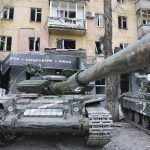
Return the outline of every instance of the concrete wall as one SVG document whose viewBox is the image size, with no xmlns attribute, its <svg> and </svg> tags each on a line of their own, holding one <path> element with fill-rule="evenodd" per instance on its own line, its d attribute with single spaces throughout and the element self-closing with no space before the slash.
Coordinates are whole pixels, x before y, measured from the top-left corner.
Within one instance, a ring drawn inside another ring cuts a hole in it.
<svg viewBox="0 0 150 150">
<path fill-rule="evenodd" d="M 63 34 L 65 35 L 59 34 L 51 34 L 50 37 L 50 42 L 49 40 L 50 44 L 50 47 L 55 48 L 57 47 L 57 42 L 56 44 L 57 39 L 69 39 L 76 40 L 76 49 L 77 49 L 81 48 L 86 49 L 86 47 L 84 43 L 84 37 L 80 36 L 71 35 Z"/>
<path fill-rule="evenodd" d="M 0 20 L 0 35 L 8 36 L 12 36 L 12 52 L 17 52 L 15 53 L 22 52 L 28 52 L 29 46 L 28 41 L 29 43 L 29 36 L 34 37 L 34 32 L 35 30 L 38 37 L 39 35 L 40 39 L 40 49 L 42 52 L 44 48 L 47 47 L 48 47 L 49 35 L 47 28 L 48 17 L 49 13 L 49 5 L 48 0 L 25 0 L 27 1 L 21 0 L 15 0 L 14 3 L 11 3 L 10 6 L 14 6 L 14 16 L 13 20 Z M 41 22 L 31 22 L 30 19 L 30 9 L 33 8 L 42 8 L 42 18 Z"/>
<path fill-rule="evenodd" d="M 72 39 L 76 40 L 76 49 L 81 48 L 86 49 L 87 56 L 92 57 L 96 57 L 95 50 L 95 41 L 98 41 L 100 37 L 104 37 L 104 27 L 96 27 L 94 18 L 87 18 L 87 30 L 85 35 L 74 35 L 76 34 L 71 35 L 66 33 L 66 34 L 49 34 L 47 27 L 49 12 L 49 4 L 48 0 L 18 0 L 10 5 L 15 7 L 14 12 L 14 20 L 0 20 L 0 35 L 8 36 L 12 36 L 12 52 L 20 53 L 21 52 L 28 52 L 29 46 L 29 42 L 28 38 L 32 36 L 33 38 L 36 32 L 36 36 L 40 37 L 40 50 L 42 53 L 45 47 L 56 47 L 56 39 Z M 130 44 L 137 40 L 137 20 L 135 7 L 135 3 L 130 1 L 121 4 L 116 2 L 118 0 L 112 0 L 113 20 L 113 47 L 119 47 L 120 43 L 126 43 Z M 90 0 L 86 5 L 86 12 L 91 12 L 99 14 L 104 14 L 104 7 L 103 0 Z M 36 22 L 30 22 L 30 8 L 42 8 L 42 20 L 40 23 Z M 127 30 L 118 29 L 118 17 L 119 15 L 127 17 Z M 98 60 L 103 58 L 98 56 Z"/>
<path fill-rule="evenodd" d="M 95 21 L 94 17 L 93 19 L 87 19 L 87 31 L 85 41 L 86 41 L 86 45 L 87 55 L 90 56 L 95 56 L 95 41 L 99 41 L 99 38 L 104 35 L 104 27 L 96 27 Z M 104 14 L 104 8 L 103 1 L 101 0 L 90 0 L 90 2 L 87 2 L 86 9 L 87 13 L 88 11 L 91 12 L 98 14 Z"/>
<path fill-rule="evenodd" d="M 134 43 L 137 39 L 137 19 L 135 7 L 135 2 L 133 1 L 128 1 L 124 3 L 117 3 L 117 0 L 112 0 L 112 4 L 113 18 L 112 16 L 113 24 L 113 48 L 115 47 L 119 47 L 120 43 L 125 43 L 130 44 Z M 127 30 L 121 29 L 118 28 L 118 16 L 123 16 L 127 17 Z"/>
</svg>

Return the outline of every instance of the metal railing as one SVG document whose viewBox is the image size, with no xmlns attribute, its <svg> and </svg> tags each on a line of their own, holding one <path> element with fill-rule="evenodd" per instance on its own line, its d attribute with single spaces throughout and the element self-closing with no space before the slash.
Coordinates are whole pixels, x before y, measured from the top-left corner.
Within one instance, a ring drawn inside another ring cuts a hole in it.
<svg viewBox="0 0 150 150">
<path fill-rule="evenodd" d="M 81 29 L 85 30 L 86 28 L 86 24 L 85 20 L 81 19 L 72 18 L 68 18 L 54 17 L 49 17 L 48 23 L 48 27 L 65 27 L 70 28 Z"/>
<path fill-rule="evenodd" d="M 140 9 L 145 9 L 149 10 L 150 8 L 150 1 L 148 0 L 140 0 L 136 2 L 136 11 Z"/>
<path fill-rule="evenodd" d="M 138 37 L 141 38 L 141 37 L 146 35 L 146 34 L 150 33 L 150 25 L 142 25 L 138 27 Z"/>
</svg>

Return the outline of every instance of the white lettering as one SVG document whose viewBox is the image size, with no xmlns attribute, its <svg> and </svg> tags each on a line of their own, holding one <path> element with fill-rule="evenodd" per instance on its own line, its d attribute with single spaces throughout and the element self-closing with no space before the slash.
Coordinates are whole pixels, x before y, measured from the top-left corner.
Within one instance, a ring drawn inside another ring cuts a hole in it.
<svg viewBox="0 0 150 150">
<path fill-rule="evenodd" d="M 67 63 L 71 64 L 71 61 L 65 60 L 59 60 L 59 63 Z"/>
<path fill-rule="evenodd" d="M 52 60 L 46 59 L 32 59 L 26 58 L 26 61 L 29 62 L 52 62 Z"/>
</svg>

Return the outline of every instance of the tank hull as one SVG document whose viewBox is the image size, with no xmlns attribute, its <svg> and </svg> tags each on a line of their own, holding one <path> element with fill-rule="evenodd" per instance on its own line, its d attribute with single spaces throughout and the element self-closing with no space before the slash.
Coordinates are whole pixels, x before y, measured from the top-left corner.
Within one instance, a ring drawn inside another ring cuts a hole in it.
<svg viewBox="0 0 150 150">
<path fill-rule="evenodd" d="M 121 99 L 122 99 L 122 104 L 125 115 L 126 120 L 127 120 L 133 124 L 134 125 L 138 127 L 149 134 L 150 134 L 150 99 L 148 99 L 146 98 L 150 95 L 145 93 L 137 93 L 136 95 L 132 93 L 127 93 L 123 95 Z"/>
<path fill-rule="evenodd" d="M 104 99 L 104 97 L 98 99 L 91 95 L 73 95 L 51 96 L 41 96 L 34 94 L 19 94 L 17 95 L 11 95 L 0 99 L 1 112 L 0 127 L 1 131 L 5 133 L 27 133 L 50 134 L 55 133 L 53 134 L 66 133 L 79 134 L 84 136 L 88 136 L 87 141 L 87 145 L 94 146 L 101 146 L 106 144 L 110 141 L 111 137 L 112 127 L 111 128 L 112 122 L 110 113 L 101 106 L 101 103 Z"/>
</svg>

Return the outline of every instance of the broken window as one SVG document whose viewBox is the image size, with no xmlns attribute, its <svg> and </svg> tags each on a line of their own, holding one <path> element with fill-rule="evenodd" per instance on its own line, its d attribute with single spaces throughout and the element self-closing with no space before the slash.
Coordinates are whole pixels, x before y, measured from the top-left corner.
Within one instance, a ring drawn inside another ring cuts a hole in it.
<svg viewBox="0 0 150 150">
<path fill-rule="evenodd" d="M 70 19 L 71 18 L 76 18 L 76 12 L 74 11 L 69 11 L 68 15 Z"/>
<path fill-rule="evenodd" d="M 60 4 L 57 9 L 57 17 L 64 18 L 76 18 L 76 5 L 73 3 L 74 4 L 65 2 L 60 2 Z"/>
<path fill-rule="evenodd" d="M 67 16 L 67 12 L 64 10 L 57 10 L 57 17 L 64 18 L 68 17 Z"/>
<path fill-rule="evenodd" d="M 143 19 L 143 25 L 150 25 L 150 19 Z"/>
<path fill-rule="evenodd" d="M 14 8 L 10 7 L 11 8 L 4 8 L 2 14 L 2 19 L 13 19 L 14 13 Z"/>
<path fill-rule="evenodd" d="M 121 43 L 120 45 L 120 49 L 123 49 L 127 47 L 129 45 L 126 43 Z"/>
<path fill-rule="evenodd" d="M 140 17 L 139 17 L 139 20 L 138 20 L 139 22 L 138 21 L 140 27 L 140 25 L 150 25 L 150 10 L 141 10 L 141 12 L 139 13 Z M 141 19 L 142 19 L 142 22 L 141 22 Z M 142 23 L 142 24 L 141 24 Z"/>
<path fill-rule="evenodd" d="M 40 50 L 40 38 L 36 38 L 30 37 L 29 40 L 29 51 L 34 52 L 36 52 Z"/>
<path fill-rule="evenodd" d="M 57 17 L 64 18 L 76 18 L 76 12 L 74 11 L 68 11 L 68 12 L 64 10 L 59 10 L 61 11 L 57 11 Z"/>
<path fill-rule="evenodd" d="M 75 49 L 76 45 L 76 41 L 74 40 L 68 40 L 61 39 L 57 40 L 57 49 Z"/>
<path fill-rule="evenodd" d="M 11 49 L 12 37 L 0 36 L 0 51 L 11 51 Z"/>
<path fill-rule="evenodd" d="M 117 2 L 122 3 L 126 2 L 126 0 L 117 0 Z"/>
<path fill-rule="evenodd" d="M 102 52 L 101 47 L 101 43 L 98 41 L 96 41 L 95 44 L 95 53 L 97 54 L 101 54 Z"/>
<path fill-rule="evenodd" d="M 129 91 L 129 74 L 121 74 L 120 83 L 121 93 L 124 93 Z"/>
<path fill-rule="evenodd" d="M 116 53 L 120 51 L 122 49 L 119 47 L 114 47 L 114 53 Z"/>
<path fill-rule="evenodd" d="M 118 27 L 121 29 L 127 29 L 127 18 L 123 16 L 118 16 Z"/>
<path fill-rule="evenodd" d="M 95 84 L 96 94 L 105 94 L 105 79 L 100 79 L 102 80 L 95 81 Z"/>
<path fill-rule="evenodd" d="M 41 8 L 31 8 L 31 13 L 30 20 L 33 21 L 37 22 L 41 22 L 42 10 Z"/>
<path fill-rule="evenodd" d="M 57 40 L 57 49 L 63 49 L 64 45 L 63 47 L 64 43 L 63 45 L 63 40 Z"/>
<path fill-rule="evenodd" d="M 95 14 L 95 22 L 97 27 L 104 27 L 104 16 L 101 14 Z"/>
</svg>

